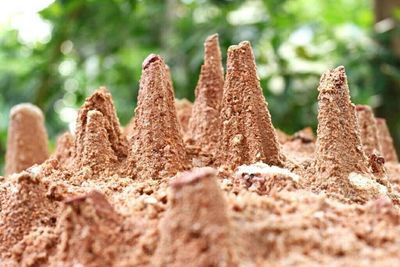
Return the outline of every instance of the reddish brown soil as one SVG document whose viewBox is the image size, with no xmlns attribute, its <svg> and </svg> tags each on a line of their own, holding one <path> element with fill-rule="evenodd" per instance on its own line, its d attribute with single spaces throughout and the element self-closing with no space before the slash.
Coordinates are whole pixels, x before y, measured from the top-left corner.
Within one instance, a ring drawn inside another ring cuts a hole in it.
<svg viewBox="0 0 400 267">
<path fill-rule="evenodd" d="M 319 102 L 318 129 L 316 136 L 309 127 L 289 136 L 274 128 L 256 73 L 256 68 L 250 43 L 244 42 L 228 50 L 227 76 L 224 83 L 218 40 L 215 34 L 206 40 L 205 61 L 196 91 L 196 99 L 189 120 L 177 115 L 169 70 L 160 56 L 151 55 L 144 61 L 137 109 L 131 122 L 122 132 L 110 94 L 104 87 L 87 98 L 79 112 L 76 134 L 65 133 L 59 139 L 55 153 L 48 158 L 43 148 L 47 142 L 42 119 L 31 121 L 36 130 L 30 136 L 40 136 L 41 147 L 33 146 L 23 123 L 11 116 L 7 160 L 10 170 L 5 177 L 0 177 L 0 266 L 369 266 L 399 266 L 400 214 L 399 208 L 400 168 L 390 135 L 381 120 L 377 119 L 375 128 L 370 125 L 376 120 L 368 107 L 355 108 L 351 101 L 344 68 L 340 67 L 323 74 L 319 87 Z M 21 166 L 21 158 L 31 164 Z M 20 146 L 18 140 L 26 140 L 26 145 Z M 37 160 L 41 152 L 45 159 Z"/>
<path fill-rule="evenodd" d="M 19 172 L 35 164 L 40 164 L 48 158 L 47 141 L 47 133 L 44 124 L 44 118 L 40 109 L 30 104 L 25 103 L 15 106 L 10 112 L 10 119 L 8 131 L 8 135 L 5 174 L 8 175 Z"/>
</svg>

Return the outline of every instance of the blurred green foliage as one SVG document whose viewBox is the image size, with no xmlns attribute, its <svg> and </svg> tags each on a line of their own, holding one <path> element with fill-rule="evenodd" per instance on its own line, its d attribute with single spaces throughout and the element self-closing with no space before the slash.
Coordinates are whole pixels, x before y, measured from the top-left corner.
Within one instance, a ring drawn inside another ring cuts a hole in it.
<svg viewBox="0 0 400 267">
<path fill-rule="evenodd" d="M 328 0 L 324 1 L 292 0 L 237 1 L 233 0 L 155 0 L 151 1 L 129 0 L 96 1 L 92 0 L 57 0 L 39 13 L 52 27 L 50 39 L 41 42 L 27 43 L 22 41 L 16 29 L 1 30 L 0 35 L 0 154 L 2 164 L 5 147 L 8 113 L 11 106 L 21 102 L 32 102 L 42 108 L 46 116 L 47 129 L 54 143 L 55 136 L 72 125 L 76 109 L 92 91 L 102 85 L 108 87 L 114 98 L 122 125 L 127 123 L 135 107 L 142 61 L 150 53 L 160 53 L 172 69 L 176 97 L 193 100 L 193 94 L 203 56 L 203 41 L 210 33 L 219 33 L 221 46 L 224 56 L 229 45 L 245 40 L 251 41 L 255 52 L 261 84 L 268 101 L 275 126 L 290 133 L 310 125 L 316 128 L 317 96 L 317 87 L 320 75 L 327 69 L 343 64 L 347 70 L 353 102 L 373 105 L 379 116 L 387 117 L 396 139 L 400 142 L 400 61 L 389 48 L 393 35 L 399 35 L 399 27 L 378 34 L 374 30 L 374 14 L 372 2 L 365 0 Z"/>
</svg>

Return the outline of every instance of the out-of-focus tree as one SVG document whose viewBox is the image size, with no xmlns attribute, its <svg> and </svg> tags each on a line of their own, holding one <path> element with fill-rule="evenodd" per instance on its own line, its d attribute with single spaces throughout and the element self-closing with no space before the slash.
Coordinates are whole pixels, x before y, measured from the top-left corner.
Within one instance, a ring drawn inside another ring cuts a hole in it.
<svg viewBox="0 0 400 267">
<path fill-rule="evenodd" d="M 203 42 L 207 35 L 217 32 L 220 36 L 221 45 L 224 56 L 229 45 L 245 40 L 251 41 L 255 52 L 260 80 L 276 126 L 290 133 L 309 125 L 315 128 L 317 107 L 316 102 L 318 81 L 322 72 L 337 65 L 344 65 L 347 69 L 353 101 L 357 103 L 370 104 L 382 115 L 390 117 L 391 129 L 400 141 L 400 121 L 389 112 L 399 109 L 400 71 L 399 58 L 388 44 L 388 32 L 375 30 L 373 2 L 369 0 L 329 0 L 323 1 L 301 0 L 251 0 L 247 1 L 229 0 L 116 0 L 104 1 L 82 0 L 57 0 L 40 12 L 40 16 L 52 26 L 50 39 L 40 42 L 24 43 L 16 30 L 0 30 L 0 155 L 4 155 L 8 112 L 11 106 L 20 102 L 32 102 L 40 106 L 46 114 L 47 128 L 54 141 L 54 136 L 68 128 L 72 129 L 77 107 L 81 105 L 85 97 L 102 84 L 107 86 L 113 95 L 121 122 L 126 123 L 132 115 L 135 106 L 142 61 L 150 53 L 158 53 L 164 56 L 172 71 L 176 97 L 193 100 L 193 90 L 196 84 L 203 55 Z M 396 22 L 390 31 L 390 36 L 399 35 L 399 28 Z M 394 22 L 399 16 L 399 10 L 392 7 Z"/>
</svg>

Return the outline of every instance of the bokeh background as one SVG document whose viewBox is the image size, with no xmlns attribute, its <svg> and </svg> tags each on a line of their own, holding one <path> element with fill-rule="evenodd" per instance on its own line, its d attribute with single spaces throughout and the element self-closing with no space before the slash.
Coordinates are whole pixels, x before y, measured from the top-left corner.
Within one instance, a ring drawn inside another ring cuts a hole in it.
<svg viewBox="0 0 400 267">
<path fill-rule="evenodd" d="M 77 109 L 88 95 L 101 85 L 106 85 L 113 95 L 121 122 L 125 124 L 133 114 L 137 95 L 142 61 L 150 53 L 160 53 L 172 69 L 176 97 L 192 100 L 203 56 L 203 41 L 209 34 L 218 33 L 225 61 L 227 46 L 249 39 L 254 47 L 259 75 L 263 89 L 268 101 L 274 125 L 290 133 L 309 125 L 315 128 L 317 123 L 317 87 L 320 75 L 327 69 L 340 65 L 346 66 L 353 103 L 370 104 L 378 116 L 387 118 L 398 149 L 400 146 L 400 0 L 263 0 L 242 1 L 228 0 L 111 0 L 104 1 L 87 0 L 0 0 L 0 166 L 4 159 L 9 109 L 19 102 L 31 102 L 39 106 L 46 114 L 46 124 L 53 147 L 56 135 L 68 129 L 73 130 Z"/>
</svg>

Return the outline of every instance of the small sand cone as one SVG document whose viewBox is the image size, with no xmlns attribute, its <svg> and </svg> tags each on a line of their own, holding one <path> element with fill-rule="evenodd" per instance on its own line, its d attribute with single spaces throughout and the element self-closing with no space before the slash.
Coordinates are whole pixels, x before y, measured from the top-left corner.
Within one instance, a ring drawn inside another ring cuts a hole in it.
<svg viewBox="0 0 400 267">
<path fill-rule="evenodd" d="M 186 99 L 175 99 L 175 105 L 177 114 L 177 118 L 182 132 L 182 135 L 185 135 L 187 133 L 189 124 L 190 117 L 192 112 L 192 108 L 193 104 L 189 101 Z"/>
<path fill-rule="evenodd" d="M 391 136 L 388 128 L 386 122 L 386 120 L 381 118 L 377 118 L 376 122 L 377 122 L 378 135 L 378 139 L 380 144 L 382 154 L 386 162 L 398 162 L 398 157 L 396 153 L 396 151 L 393 144 L 393 140 Z"/>
<path fill-rule="evenodd" d="M 112 266 L 118 255 L 119 250 L 123 244 L 122 231 L 122 220 L 102 194 L 95 191 L 93 191 L 85 195 L 69 199 L 65 201 L 65 206 L 58 223 L 56 229 L 60 236 L 60 242 L 50 265 L 61 266 L 74 262 L 78 262 L 84 266 Z"/>
<path fill-rule="evenodd" d="M 0 189 L 0 259 L 3 258 L 11 252 L 11 248 L 35 227 L 52 225 L 56 219 L 58 204 L 46 197 L 47 190 L 47 186 L 40 181 L 39 178 L 34 177 L 24 170 L 23 172 L 9 176 L 6 183 L 1 184 Z"/>
<path fill-rule="evenodd" d="M 20 104 L 13 107 L 10 112 L 10 119 L 8 131 L 7 154 L 6 152 L 5 175 L 7 176 L 13 173 L 18 173 L 35 164 L 41 164 L 49 157 L 48 146 L 48 138 L 44 123 L 44 116 L 39 108 L 29 103 L 23 103 L 25 104 Z"/>
<path fill-rule="evenodd" d="M 59 163 L 59 165 L 65 167 L 63 168 L 68 168 L 70 164 L 71 164 L 73 160 L 74 148 L 74 139 L 73 135 L 69 132 L 65 132 L 57 138 L 57 141 L 56 150 L 54 153 L 53 157 L 56 158 Z"/>
<path fill-rule="evenodd" d="M 220 114 L 221 105 L 224 82 L 224 73 L 222 63 L 222 59 L 218 39 L 218 34 L 213 35 L 208 37 L 204 45 L 205 49 L 204 58 L 204 63 L 202 66 L 199 80 L 195 90 L 196 98 L 193 107 L 191 118 L 189 122 L 189 128 L 187 136 L 190 144 L 201 148 L 203 152 L 214 154 L 218 145 L 220 137 L 221 126 L 219 114 Z"/>
<path fill-rule="evenodd" d="M 155 257 L 155 266 L 237 266 L 231 244 L 230 235 L 230 229 L 224 197 L 216 181 L 215 171 L 211 168 L 206 167 L 192 170 L 191 172 L 185 172 L 175 179 L 171 185 L 171 192 L 168 202 L 169 206 L 163 218 L 160 223 L 160 242 Z"/>
<path fill-rule="evenodd" d="M 364 105 L 356 105 L 356 112 L 358 124 L 360 131 L 361 141 L 363 146 L 364 152 L 368 158 L 373 154 L 380 154 L 381 149 L 379 144 L 378 137 L 376 122 L 372 109 L 368 106 Z"/>
<path fill-rule="evenodd" d="M 318 101 L 319 102 L 318 125 L 316 147 L 316 178 L 315 182 L 318 189 L 323 190 L 338 197 L 343 197 L 347 200 L 362 202 L 367 200 L 372 197 L 378 192 L 380 187 L 374 191 L 372 187 L 377 186 L 368 167 L 368 162 L 362 148 L 360 135 L 355 110 L 355 106 L 351 103 L 348 85 L 344 67 L 342 66 L 333 70 L 329 70 L 322 75 L 318 89 L 319 93 Z"/>
<path fill-rule="evenodd" d="M 112 146 L 108 139 L 107 131 L 105 127 L 106 121 L 102 113 L 96 110 L 89 110 L 86 115 L 85 135 L 83 140 L 83 147 L 82 154 L 77 154 L 75 160 L 75 166 L 78 170 L 88 166 L 95 174 L 103 173 L 108 170 L 112 169 L 112 168 L 118 161 L 117 157 L 112 149 Z"/>
<path fill-rule="evenodd" d="M 76 155 L 82 155 L 85 148 L 83 144 L 86 137 L 85 131 L 87 122 L 87 113 L 92 110 L 97 110 L 103 115 L 105 124 L 104 126 L 106 130 L 107 134 L 107 138 L 111 145 L 112 149 L 119 160 L 126 158 L 127 152 L 127 142 L 122 133 L 119 122 L 114 105 L 112 99 L 111 94 L 105 88 L 101 88 L 87 98 L 85 102 L 79 111 L 77 122 L 76 136 L 75 143 L 75 151 Z"/>
<path fill-rule="evenodd" d="M 250 164 L 261 161 L 270 165 L 283 166 L 283 156 L 280 152 L 280 148 L 275 130 L 272 124 L 266 101 L 263 96 L 256 72 L 256 68 L 253 53 L 249 42 L 243 42 L 236 46 L 231 46 L 228 51 L 227 73 L 224 88 L 223 100 L 221 114 L 221 119 L 223 123 L 222 132 L 222 140 L 219 153 L 221 157 L 222 164 L 232 169 L 244 164 Z"/>
<path fill-rule="evenodd" d="M 127 168 L 124 172 L 130 175 L 135 171 L 139 179 L 159 179 L 165 177 L 170 177 L 187 168 L 188 162 L 182 138 L 177 119 L 172 88 L 172 84 L 169 78 L 169 72 L 164 62 L 160 56 L 152 54 L 146 58 L 143 64 L 143 71 L 140 83 L 140 87 L 138 99 L 138 105 L 135 112 L 135 134 L 131 139 L 131 148 Z"/>
</svg>

